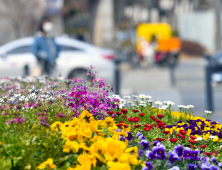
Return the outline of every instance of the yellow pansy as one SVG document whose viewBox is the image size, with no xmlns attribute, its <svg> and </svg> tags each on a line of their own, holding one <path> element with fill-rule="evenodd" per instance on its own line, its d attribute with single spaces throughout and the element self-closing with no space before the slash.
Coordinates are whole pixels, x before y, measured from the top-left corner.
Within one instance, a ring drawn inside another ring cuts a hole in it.
<svg viewBox="0 0 222 170">
<path fill-rule="evenodd" d="M 106 117 L 104 121 L 107 125 L 107 127 L 113 127 L 114 123 L 114 122 L 113 118 L 109 117 Z"/>
<path fill-rule="evenodd" d="M 109 170 L 131 170 L 131 169 L 130 165 L 126 163 L 122 163 L 116 162 L 117 163 L 112 162 L 108 162 L 107 165 L 110 167 Z"/>
<path fill-rule="evenodd" d="M 80 114 L 79 119 L 81 121 L 83 121 L 87 123 L 90 123 L 90 121 L 95 121 L 95 120 L 92 115 L 93 114 L 91 114 L 86 110 L 85 110 Z"/>
<path fill-rule="evenodd" d="M 57 166 L 53 164 L 53 159 L 52 158 L 48 158 L 46 161 L 37 166 L 37 169 L 45 169 L 47 166 L 49 169 L 53 169 Z"/>
<path fill-rule="evenodd" d="M 61 122 L 58 121 L 54 122 L 51 126 L 51 130 L 53 131 L 57 131 L 62 130 L 63 132 L 64 128 L 64 124 Z"/>
<path fill-rule="evenodd" d="M 68 139 L 63 147 L 63 152 L 68 153 L 69 153 L 71 149 L 73 152 L 73 153 L 77 153 L 79 149 L 79 144 L 77 142 L 73 141 L 70 141 Z"/>
</svg>

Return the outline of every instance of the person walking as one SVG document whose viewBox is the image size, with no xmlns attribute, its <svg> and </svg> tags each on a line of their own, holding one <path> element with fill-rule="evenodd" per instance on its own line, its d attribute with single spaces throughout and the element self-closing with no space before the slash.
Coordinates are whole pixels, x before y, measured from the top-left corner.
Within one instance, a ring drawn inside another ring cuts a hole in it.
<svg viewBox="0 0 222 170">
<path fill-rule="evenodd" d="M 47 16 L 43 17 L 40 23 L 39 29 L 35 37 L 35 38 L 34 42 L 31 48 L 33 54 L 36 56 L 38 63 L 41 67 L 41 74 L 44 74 L 51 75 L 55 69 L 56 63 L 57 62 L 55 62 L 58 57 L 59 53 L 59 47 L 57 43 L 56 44 L 55 39 L 51 34 L 53 28 L 53 24 Z"/>
</svg>

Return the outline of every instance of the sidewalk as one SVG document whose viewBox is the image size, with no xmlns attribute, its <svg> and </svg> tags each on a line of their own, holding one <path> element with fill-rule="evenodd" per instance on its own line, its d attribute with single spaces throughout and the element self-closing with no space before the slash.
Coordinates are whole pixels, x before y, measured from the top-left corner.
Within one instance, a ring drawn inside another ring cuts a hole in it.
<svg viewBox="0 0 222 170">
<path fill-rule="evenodd" d="M 172 108 L 178 111 L 177 105 L 187 105 L 189 104 L 194 105 L 194 114 L 198 116 L 204 116 L 204 112 L 206 109 L 205 79 L 205 67 L 206 63 L 204 59 L 199 58 L 195 59 L 192 59 L 181 61 L 177 68 L 175 70 L 175 75 L 176 85 L 173 87 L 170 82 L 170 73 L 168 68 L 161 68 L 155 67 L 151 69 L 142 70 L 140 69 L 135 70 L 129 69 L 123 69 L 122 72 L 121 95 L 130 95 L 134 94 L 136 95 L 143 94 L 152 96 L 154 101 L 161 100 L 159 101 L 170 100 L 177 104 Z M 214 106 L 215 112 L 213 113 L 212 120 L 216 120 L 222 123 L 222 103 L 221 105 L 222 97 L 222 87 L 221 85 L 214 88 Z"/>
</svg>

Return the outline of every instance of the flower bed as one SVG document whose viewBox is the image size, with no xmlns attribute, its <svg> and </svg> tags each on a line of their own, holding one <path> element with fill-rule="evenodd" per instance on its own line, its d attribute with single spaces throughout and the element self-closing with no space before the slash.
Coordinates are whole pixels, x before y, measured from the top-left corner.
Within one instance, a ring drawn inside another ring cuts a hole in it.
<svg viewBox="0 0 222 170">
<path fill-rule="evenodd" d="M 141 95 L 139 96 L 132 96 L 133 101 L 129 101 L 131 96 L 125 96 L 123 100 L 119 95 L 108 96 L 109 92 L 113 90 L 111 85 L 105 84 L 102 79 L 95 79 L 91 82 L 85 82 L 82 80 L 64 80 L 60 77 L 54 78 L 43 77 L 39 78 L 24 77 L 14 79 L 2 78 L 0 81 L 1 104 L 0 135 L 0 162 L 1 168 L 5 170 L 24 169 L 47 169 L 76 170 L 105 169 L 116 170 L 141 169 L 145 170 L 154 169 L 186 169 L 190 170 L 197 169 L 218 169 L 222 168 L 222 152 L 220 147 L 222 144 L 222 126 L 217 122 L 210 121 L 210 113 L 208 110 L 205 118 L 193 116 L 192 105 L 186 106 L 179 106 L 179 111 L 173 111 L 171 107 L 174 103 L 170 101 L 160 102 L 159 101 L 153 102 L 150 96 Z"/>
</svg>

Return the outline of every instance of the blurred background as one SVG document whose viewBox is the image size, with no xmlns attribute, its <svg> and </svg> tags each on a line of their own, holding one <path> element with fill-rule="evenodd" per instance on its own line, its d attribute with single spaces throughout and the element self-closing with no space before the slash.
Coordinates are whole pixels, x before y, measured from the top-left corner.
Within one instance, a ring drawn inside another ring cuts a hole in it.
<svg viewBox="0 0 222 170">
<path fill-rule="evenodd" d="M 56 37 L 61 50 L 59 56 L 56 61 L 59 73 L 66 78 L 80 78 L 85 76 L 87 72 L 87 65 L 95 65 L 99 76 L 103 77 L 108 83 L 114 84 L 115 92 L 122 95 L 136 95 L 143 94 L 152 96 L 154 101 L 158 100 L 162 101 L 167 100 L 171 100 L 177 104 L 173 107 L 177 110 L 177 105 L 194 105 L 194 115 L 204 116 L 204 110 L 213 110 L 213 115 L 212 119 L 222 122 L 222 88 L 221 84 L 222 80 L 222 69 L 221 65 L 222 59 L 221 45 L 222 27 L 222 15 L 221 6 L 222 2 L 219 0 L 30 0 L 0 0 L 0 76 L 34 75 L 33 71 L 36 64 L 35 57 L 31 54 L 30 47 L 33 42 L 33 38 L 38 30 L 39 24 L 42 17 L 47 15 L 51 20 L 54 26 L 51 34 Z"/>
</svg>

